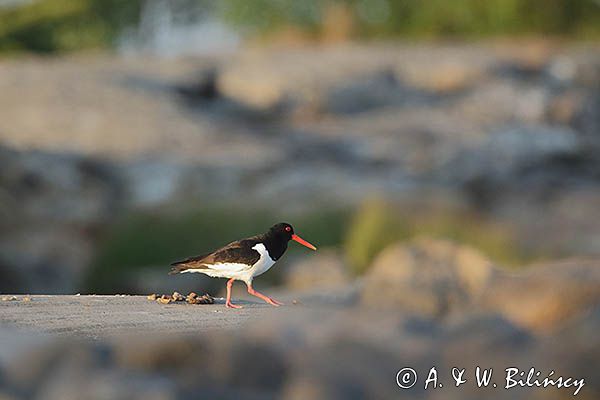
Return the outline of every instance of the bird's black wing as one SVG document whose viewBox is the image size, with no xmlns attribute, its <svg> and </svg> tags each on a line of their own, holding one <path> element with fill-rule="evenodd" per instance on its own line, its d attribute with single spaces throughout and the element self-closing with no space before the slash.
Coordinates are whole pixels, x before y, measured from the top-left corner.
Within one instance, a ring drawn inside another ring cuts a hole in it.
<svg viewBox="0 0 600 400">
<path fill-rule="evenodd" d="M 211 264 L 228 263 L 235 263 L 244 264 L 250 266 L 254 265 L 260 258 L 260 253 L 256 250 L 252 248 L 257 242 L 253 240 L 246 239 L 238 242 L 235 242 L 215 252 L 211 256 L 207 257 L 212 261 Z"/>
</svg>

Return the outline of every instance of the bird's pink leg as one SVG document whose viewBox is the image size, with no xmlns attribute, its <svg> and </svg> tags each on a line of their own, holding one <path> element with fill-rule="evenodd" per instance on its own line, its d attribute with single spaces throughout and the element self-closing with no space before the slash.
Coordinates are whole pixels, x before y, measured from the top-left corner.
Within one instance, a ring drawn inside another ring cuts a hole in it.
<svg viewBox="0 0 600 400">
<path fill-rule="evenodd" d="M 242 308 L 242 306 L 232 304 L 231 301 L 231 291 L 234 280 L 233 278 L 227 281 L 227 290 L 226 305 L 228 308 L 232 308 L 237 309 Z"/>
<path fill-rule="evenodd" d="M 283 305 L 284 304 L 267 296 L 253 289 L 252 285 L 251 283 L 247 283 L 248 293 L 255 296 L 260 298 L 266 302 L 272 305 L 277 306 Z"/>
</svg>

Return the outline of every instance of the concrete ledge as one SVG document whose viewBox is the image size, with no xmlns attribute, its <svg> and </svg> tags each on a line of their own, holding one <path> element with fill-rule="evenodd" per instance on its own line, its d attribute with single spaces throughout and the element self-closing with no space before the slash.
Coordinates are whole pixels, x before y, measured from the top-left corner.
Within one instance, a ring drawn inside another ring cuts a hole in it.
<svg viewBox="0 0 600 400">
<path fill-rule="evenodd" d="M 74 334 L 93 338 L 132 333 L 178 333 L 202 332 L 235 328 L 249 319 L 257 318 L 270 313 L 283 312 L 293 306 L 276 307 L 248 300 L 236 300 L 236 304 L 242 304 L 244 308 L 236 310 L 226 308 L 223 299 L 216 298 L 213 305 L 193 305 L 185 303 L 174 303 L 165 305 L 149 300 L 144 296 L 115 295 L 111 296 L 92 295 L 88 296 L 68 295 L 33 295 L 29 296 L 15 295 L 16 300 L 0 301 L 0 324 L 34 331 L 61 334 Z M 1 298 L 11 298 L 11 295 L 2 295 Z"/>
</svg>

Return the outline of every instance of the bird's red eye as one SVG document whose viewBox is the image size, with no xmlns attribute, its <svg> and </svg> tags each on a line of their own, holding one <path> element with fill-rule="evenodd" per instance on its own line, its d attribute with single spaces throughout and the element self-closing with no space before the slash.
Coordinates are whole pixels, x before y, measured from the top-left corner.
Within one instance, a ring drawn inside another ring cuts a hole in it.
<svg viewBox="0 0 600 400">
<path fill-rule="evenodd" d="M 291 230 L 291 227 L 287 226 L 286 228 L 285 226 L 285 230 L 288 232 L 292 231 Z"/>
</svg>

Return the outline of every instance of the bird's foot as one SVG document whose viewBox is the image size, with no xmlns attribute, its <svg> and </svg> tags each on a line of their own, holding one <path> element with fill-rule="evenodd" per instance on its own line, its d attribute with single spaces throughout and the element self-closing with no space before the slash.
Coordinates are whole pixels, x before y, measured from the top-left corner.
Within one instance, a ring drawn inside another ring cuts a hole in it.
<svg viewBox="0 0 600 400">
<path fill-rule="evenodd" d="M 257 291 L 253 288 L 251 284 L 247 284 L 248 288 L 248 293 L 261 299 L 265 301 L 265 302 L 274 306 L 279 306 L 284 304 L 267 296 Z"/>
<path fill-rule="evenodd" d="M 267 303 L 277 307 L 283 305 L 285 304 L 283 303 L 278 301 L 272 298 L 268 297 L 265 300 Z"/>
<path fill-rule="evenodd" d="M 244 308 L 242 307 L 244 306 L 232 304 L 231 302 L 227 302 L 226 305 L 227 308 L 238 309 Z"/>
</svg>

